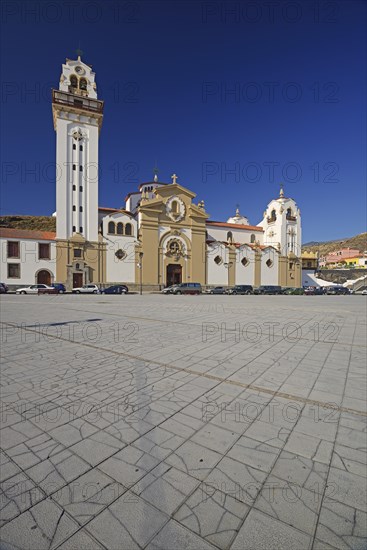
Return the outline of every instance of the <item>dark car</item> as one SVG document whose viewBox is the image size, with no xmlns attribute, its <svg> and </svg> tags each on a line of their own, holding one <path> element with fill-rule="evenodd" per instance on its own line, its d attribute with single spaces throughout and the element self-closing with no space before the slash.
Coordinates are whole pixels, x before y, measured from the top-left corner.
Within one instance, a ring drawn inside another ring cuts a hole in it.
<svg viewBox="0 0 367 550">
<path fill-rule="evenodd" d="M 282 294 L 282 291 L 281 286 L 273 285 L 262 285 L 255 289 L 254 292 L 255 294 L 270 295 L 278 294 Z"/>
<path fill-rule="evenodd" d="M 214 287 L 216 288 L 208 289 L 206 292 L 206 293 L 211 294 L 226 294 L 227 292 L 226 288 L 222 287 Z"/>
<path fill-rule="evenodd" d="M 128 292 L 128 287 L 125 285 L 114 285 L 112 286 L 111 286 L 101 290 L 101 293 L 104 294 L 127 294 Z"/>
<path fill-rule="evenodd" d="M 8 286 L 4 283 L 0 283 L 0 294 L 3 293 L 7 293 L 8 291 Z"/>
<path fill-rule="evenodd" d="M 202 292 L 202 288 L 200 283 L 182 283 L 177 285 L 173 285 L 171 293 L 176 295 L 183 294 L 201 294 Z"/>
<path fill-rule="evenodd" d="M 233 288 L 229 289 L 228 294 L 232 294 L 237 295 L 235 294 L 246 295 L 253 294 L 254 292 L 253 287 L 250 285 L 235 285 Z"/>
<path fill-rule="evenodd" d="M 282 294 L 289 295 L 303 295 L 305 292 L 303 287 L 288 287 L 283 289 L 282 290 Z"/>
<path fill-rule="evenodd" d="M 323 288 L 321 287 L 309 287 L 305 289 L 304 290 L 304 294 L 307 295 L 324 295 L 325 293 Z"/>
<path fill-rule="evenodd" d="M 330 286 L 332 287 L 328 287 L 326 291 L 326 294 L 331 295 L 348 295 L 350 294 L 350 290 L 348 288 L 341 286 Z"/>
<path fill-rule="evenodd" d="M 59 294 L 62 294 L 66 292 L 66 288 L 64 284 L 60 283 L 55 283 L 51 284 L 51 286 L 57 289 Z"/>
<path fill-rule="evenodd" d="M 59 294 L 61 293 L 58 288 L 51 286 L 47 286 L 43 288 L 38 288 L 38 295 L 45 294 Z"/>
</svg>

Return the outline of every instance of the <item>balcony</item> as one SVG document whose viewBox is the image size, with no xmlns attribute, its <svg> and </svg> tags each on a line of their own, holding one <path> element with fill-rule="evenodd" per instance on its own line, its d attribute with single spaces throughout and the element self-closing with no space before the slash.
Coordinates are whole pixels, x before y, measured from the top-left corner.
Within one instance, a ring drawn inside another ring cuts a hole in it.
<svg viewBox="0 0 367 550">
<path fill-rule="evenodd" d="M 58 105 L 70 108 L 80 109 L 86 111 L 102 114 L 103 112 L 104 102 L 100 100 L 86 98 L 81 96 L 57 90 L 52 90 L 52 101 L 53 105 Z"/>
<path fill-rule="evenodd" d="M 290 215 L 291 214 L 286 214 L 286 218 L 289 222 L 290 221 L 296 222 L 297 220 L 296 216 Z"/>
</svg>

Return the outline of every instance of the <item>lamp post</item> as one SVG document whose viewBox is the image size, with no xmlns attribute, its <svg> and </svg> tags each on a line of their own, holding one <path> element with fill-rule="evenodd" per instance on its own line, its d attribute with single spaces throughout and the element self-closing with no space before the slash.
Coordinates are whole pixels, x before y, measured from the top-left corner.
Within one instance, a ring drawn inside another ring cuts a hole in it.
<svg viewBox="0 0 367 550">
<path fill-rule="evenodd" d="M 143 252 L 139 252 L 139 262 L 138 266 L 140 270 L 140 295 L 142 295 L 142 277 L 143 261 L 143 257 L 144 253 Z"/>
</svg>

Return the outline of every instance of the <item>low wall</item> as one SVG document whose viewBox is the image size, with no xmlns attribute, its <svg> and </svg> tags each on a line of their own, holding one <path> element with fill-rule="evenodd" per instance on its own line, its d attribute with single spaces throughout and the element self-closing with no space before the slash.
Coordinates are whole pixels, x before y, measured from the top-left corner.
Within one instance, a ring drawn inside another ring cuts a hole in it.
<svg viewBox="0 0 367 550">
<path fill-rule="evenodd" d="M 351 280 L 358 279 L 363 276 L 367 274 L 367 269 L 363 268 L 357 269 L 359 268 L 353 268 L 347 269 L 321 269 L 319 273 L 319 278 L 331 282 L 341 284 L 345 283 L 347 280 Z"/>
</svg>

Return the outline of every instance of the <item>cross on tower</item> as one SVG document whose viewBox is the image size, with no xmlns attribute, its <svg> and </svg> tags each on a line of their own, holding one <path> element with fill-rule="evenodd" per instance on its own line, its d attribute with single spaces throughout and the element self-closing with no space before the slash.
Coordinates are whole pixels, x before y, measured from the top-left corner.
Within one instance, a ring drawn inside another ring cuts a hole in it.
<svg viewBox="0 0 367 550">
<path fill-rule="evenodd" d="M 154 177 L 154 181 L 157 182 L 158 180 L 158 175 L 159 171 L 157 167 L 157 163 L 155 163 L 155 167 L 153 169 Z"/>
<path fill-rule="evenodd" d="M 78 58 L 82 58 L 80 57 L 82 56 L 84 52 L 80 49 L 80 45 L 79 48 L 75 50 L 75 51 L 78 56 Z"/>
<path fill-rule="evenodd" d="M 173 184 L 176 184 L 177 183 L 177 179 L 179 177 L 175 174 L 174 173 L 171 177 Z"/>
</svg>

